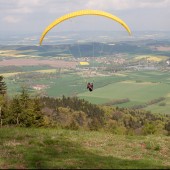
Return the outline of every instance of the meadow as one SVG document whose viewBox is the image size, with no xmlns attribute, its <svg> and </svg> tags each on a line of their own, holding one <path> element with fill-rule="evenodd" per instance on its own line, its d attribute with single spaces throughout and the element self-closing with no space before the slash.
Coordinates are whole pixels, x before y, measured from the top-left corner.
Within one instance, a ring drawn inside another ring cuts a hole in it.
<svg viewBox="0 0 170 170">
<path fill-rule="evenodd" d="M 96 104 L 101 104 L 106 103 L 113 100 L 122 99 L 128 98 L 130 101 L 126 103 L 121 104 L 117 104 L 117 106 L 122 107 L 131 107 L 135 105 L 141 105 L 146 103 L 150 101 L 161 97 L 165 97 L 165 106 L 159 106 L 159 103 L 154 104 L 145 108 L 147 110 L 153 111 L 156 112 L 160 112 L 169 114 L 170 107 L 169 102 L 170 104 L 170 83 L 169 74 L 168 72 L 166 73 L 158 71 L 147 71 L 149 72 L 143 71 L 139 72 L 131 72 L 127 73 L 127 72 L 121 74 L 127 75 L 125 76 L 121 76 L 122 80 L 115 82 L 110 82 L 110 84 L 106 85 L 106 86 L 94 89 L 93 93 L 86 92 L 78 94 L 78 96 Z M 114 79 L 118 79 L 119 75 L 116 75 Z"/>
<path fill-rule="evenodd" d="M 99 169 L 170 169 L 170 138 L 167 136 L 156 136 L 152 135 L 146 136 L 134 136 L 114 135 L 110 133 L 90 131 L 76 131 L 60 129 L 40 128 L 14 128 L 0 128 L 0 167 L 2 169 L 48 169 L 52 168 L 77 169 L 94 169 L 92 168 Z"/>
</svg>

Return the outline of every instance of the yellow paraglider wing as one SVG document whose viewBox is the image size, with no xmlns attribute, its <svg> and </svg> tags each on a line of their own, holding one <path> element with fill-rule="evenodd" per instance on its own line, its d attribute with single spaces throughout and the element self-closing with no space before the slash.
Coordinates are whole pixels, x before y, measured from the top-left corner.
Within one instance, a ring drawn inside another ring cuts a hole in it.
<svg viewBox="0 0 170 170">
<path fill-rule="evenodd" d="M 80 62 L 80 65 L 89 65 L 89 62 Z"/>
<path fill-rule="evenodd" d="M 53 22 L 48 26 L 46 28 L 42 34 L 40 40 L 40 45 L 41 45 L 44 38 L 47 33 L 54 27 L 60 23 L 71 18 L 84 15 L 96 15 L 106 17 L 118 22 L 119 23 L 127 30 L 130 35 L 131 33 L 131 32 L 129 28 L 126 23 L 119 18 L 109 13 L 103 11 L 95 10 L 81 10 L 79 11 L 73 12 L 65 15 L 59 18 Z"/>
</svg>

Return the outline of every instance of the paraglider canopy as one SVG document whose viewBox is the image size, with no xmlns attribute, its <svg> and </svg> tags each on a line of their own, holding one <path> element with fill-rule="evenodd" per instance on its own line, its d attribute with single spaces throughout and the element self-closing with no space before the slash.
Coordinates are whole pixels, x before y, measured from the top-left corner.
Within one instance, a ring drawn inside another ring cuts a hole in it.
<svg viewBox="0 0 170 170">
<path fill-rule="evenodd" d="M 93 15 L 102 16 L 108 18 L 117 22 L 123 26 L 127 31 L 130 35 L 131 33 L 131 32 L 128 26 L 124 21 L 119 18 L 118 17 L 106 12 L 97 10 L 79 10 L 81 11 L 77 11 L 64 15 L 61 17 L 52 22 L 49 26 L 47 26 L 41 36 L 39 44 L 42 45 L 43 40 L 47 33 L 54 27 L 60 23 L 71 18 L 85 15 Z"/>
<path fill-rule="evenodd" d="M 89 62 L 82 62 L 84 61 L 80 62 L 81 63 L 79 64 L 84 66 L 85 65 L 89 65 Z"/>
</svg>

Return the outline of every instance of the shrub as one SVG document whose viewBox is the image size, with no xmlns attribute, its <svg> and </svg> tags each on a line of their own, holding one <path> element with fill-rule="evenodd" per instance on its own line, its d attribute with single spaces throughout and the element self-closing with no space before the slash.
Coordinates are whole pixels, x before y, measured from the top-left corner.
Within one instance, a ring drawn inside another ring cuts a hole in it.
<svg viewBox="0 0 170 170">
<path fill-rule="evenodd" d="M 166 103 L 165 102 L 161 102 L 159 105 L 160 106 L 166 106 Z"/>
</svg>

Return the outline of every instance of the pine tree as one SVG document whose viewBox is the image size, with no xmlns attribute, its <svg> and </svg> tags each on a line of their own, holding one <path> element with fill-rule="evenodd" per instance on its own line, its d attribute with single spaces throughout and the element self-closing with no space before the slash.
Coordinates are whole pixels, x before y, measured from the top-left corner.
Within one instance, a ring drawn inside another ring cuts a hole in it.
<svg viewBox="0 0 170 170">
<path fill-rule="evenodd" d="M 12 101 L 10 105 L 11 112 L 10 117 L 11 120 L 10 121 L 11 124 L 14 124 L 19 125 L 20 124 L 20 120 L 22 116 L 22 108 L 20 102 L 20 100 L 18 96 L 15 96 Z"/>
<path fill-rule="evenodd" d="M 20 101 L 21 105 L 23 108 L 23 109 L 27 109 L 30 103 L 30 98 L 29 93 L 27 88 L 23 86 L 24 87 L 21 87 Z"/>
</svg>

